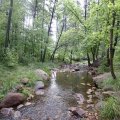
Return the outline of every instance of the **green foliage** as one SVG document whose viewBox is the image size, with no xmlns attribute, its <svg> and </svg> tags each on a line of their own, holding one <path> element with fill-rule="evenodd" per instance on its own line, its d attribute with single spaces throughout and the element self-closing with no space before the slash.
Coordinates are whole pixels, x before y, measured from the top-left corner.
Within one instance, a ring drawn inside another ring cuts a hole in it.
<svg viewBox="0 0 120 120">
<path fill-rule="evenodd" d="M 102 108 L 100 113 L 101 113 L 102 120 L 111 120 L 120 118 L 120 101 L 118 99 L 111 97 L 106 100 L 104 105 L 103 108 Z"/>
<path fill-rule="evenodd" d="M 6 50 L 5 59 L 4 60 L 6 61 L 4 61 L 7 66 L 10 67 L 15 67 L 18 63 L 18 56 L 16 52 L 14 51 L 16 50 L 12 50 L 8 49 Z"/>
</svg>

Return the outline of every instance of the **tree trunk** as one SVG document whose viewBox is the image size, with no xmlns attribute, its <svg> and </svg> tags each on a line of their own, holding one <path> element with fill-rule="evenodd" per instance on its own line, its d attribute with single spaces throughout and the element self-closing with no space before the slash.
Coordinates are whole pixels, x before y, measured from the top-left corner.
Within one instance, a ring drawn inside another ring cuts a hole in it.
<svg viewBox="0 0 120 120">
<path fill-rule="evenodd" d="M 112 25 L 110 29 L 110 66 L 111 74 L 114 80 L 115 78 L 116 80 L 116 76 L 114 72 L 113 61 L 113 45 L 114 33 L 115 19 L 116 14 L 115 13 L 113 9 L 112 14 Z M 112 0 L 113 6 L 114 4 L 114 0 Z"/>
<path fill-rule="evenodd" d="M 53 61 L 54 59 L 55 53 L 56 53 L 59 42 L 62 35 L 62 34 L 64 27 L 64 21 L 62 27 L 60 34 L 60 35 L 56 43 L 56 45 L 54 50 L 52 54 L 50 59 Z"/>
<path fill-rule="evenodd" d="M 55 0 L 54 5 L 52 10 L 52 14 L 50 19 L 50 23 L 48 29 L 48 35 L 47 39 L 45 43 L 46 44 L 44 50 L 42 62 L 44 62 L 46 57 L 47 50 L 47 46 L 49 42 L 50 31 L 51 29 L 52 21 L 54 16 L 56 5 L 57 0 Z"/>
<path fill-rule="evenodd" d="M 89 54 L 87 51 L 87 56 L 88 66 L 91 66 Z"/>
<path fill-rule="evenodd" d="M 5 49 L 9 46 L 10 42 L 10 37 L 9 39 L 10 33 L 11 21 L 12 17 L 13 7 L 13 0 L 10 0 L 10 7 L 8 16 L 8 20 L 7 25 L 6 32 L 5 45 Z"/>
</svg>

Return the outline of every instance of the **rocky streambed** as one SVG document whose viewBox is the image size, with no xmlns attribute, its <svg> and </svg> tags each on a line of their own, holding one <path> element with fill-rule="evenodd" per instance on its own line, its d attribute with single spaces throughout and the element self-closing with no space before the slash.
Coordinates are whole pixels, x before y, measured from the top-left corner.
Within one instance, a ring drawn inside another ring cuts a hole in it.
<svg viewBox="0 0 120 120">
<path fill-rule="evenodd" d="M 98 108 L 96 107 L 98 103 L 98 97 L 100 94 L 100 92 L 97 92 L 92 77 L 87 71 L 86 68 L 83 72 L 83 70 L 78 70 L 78 68 L 73 69 L 75 70 L 71 69 L 67 70 L 66 69 L 56 70 L 52 72 L 51 82 L 49 86 L 45 89 L 42 89 L 42 94 L 38 94 L 32 102 L 28 102 L 26 105 L 18 107 L 17 110 L 16 117 L 14 116 L 5 117 L 1 115 L 0 116 L 0 120 L 47 120 L 83 120 L 81 119 L 88 120 L 98 120 L 98 111 L 97 113 Z"/>
</svg>

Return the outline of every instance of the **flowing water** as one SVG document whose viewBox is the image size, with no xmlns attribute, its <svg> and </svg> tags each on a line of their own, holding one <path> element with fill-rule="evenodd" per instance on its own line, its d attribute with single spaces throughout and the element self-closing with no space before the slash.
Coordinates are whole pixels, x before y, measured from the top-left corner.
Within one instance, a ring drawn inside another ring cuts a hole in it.
<svg viewBox="0 0 120 120">
<path fill-rule="evenodd" d="M 46 87 L 45 93 L 43 96 L 39 96 L 35 99 L 34 104 L 23 108 L 21 108 L 22 117 L 25 118 L 31 118 L 31 120 L 73 120 L 68 113 L 68 108 L 78 106 L 78 104 L 76 98 L 74 97 L 75 93 L 79 93 L 82 94 L 86 102 L 87 98 L 88 100 L 87 90 L 91 88 L 93 85 L 92 77 L 86 72 L 53 72 L 50 85 L 47 89 Z M 82 108 L 86 109 L 87 103 L 83 103 L 85 104 L 81 105 Z M 96 100 L 93 100 L 94 104 L 96 103 Z M 1 119 L 4 120 L 9 120 L 7 119 Z M 76 119 L 78 118 L 73 118 Z"/>
</svg>

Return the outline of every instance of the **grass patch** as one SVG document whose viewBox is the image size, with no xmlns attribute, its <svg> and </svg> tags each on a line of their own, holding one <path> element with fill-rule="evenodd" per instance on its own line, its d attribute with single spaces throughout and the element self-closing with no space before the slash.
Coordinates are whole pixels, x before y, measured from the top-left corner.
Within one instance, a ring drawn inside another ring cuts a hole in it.
<svg viewBox="0 0 120 120">
<path fill-rule="evenodd" d="M 15 68 L 5 67 L 5 66 L 0 64 L 0 98 L 1 100 L 4 96 L 9 90 L 14 88 L 15 86 L 19 84 L 21 79 L 24 78 L 28 78 L 30 81 L 28 85 L 30 87 L 32 87 L 34 84 L 36 80 L 40 80 L 41 78 L 36 75 L 35 72 L 36 69 L 41 69 L 48 73 L 49 74 L 50 74 L 50 70 L 53 68 L 58 66 L 58 65 L 48 62 L 50 63 L 42 63 L 30 64 L 26 66 L 20 65 L 16 66 Z"/>
<path fill-rule="evenodd" d="M 104 105 L 100 112 L 100 113 L 102 120 L 111 120 L 115 119 L 113 120 L 120 118 L 120 101 L 116 98 L 111 97 L 106 100 Z"/>
<path fill-rule="evenodd" d="M 103 86 L 110 86 L 116 91 L 120 90 L 120 76 L 117 72 L 116 76 L 117 74 L 117 79 L 115 80 L 111 77 L 103 81 Z"/>
</svg>

